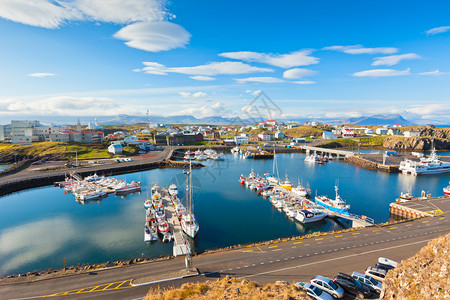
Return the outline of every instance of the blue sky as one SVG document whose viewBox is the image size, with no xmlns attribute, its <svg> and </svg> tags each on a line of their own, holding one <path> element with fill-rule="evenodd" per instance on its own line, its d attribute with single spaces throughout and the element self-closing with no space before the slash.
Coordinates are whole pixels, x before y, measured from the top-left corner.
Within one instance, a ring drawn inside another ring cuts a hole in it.
<svg viewBox="0 0 450 300">
<path fill-rule="evenodd" d="M 195 1 L 115 0 L 1 0 L 0 5 L 0 26 L 2 34 L 0 41 L 0 122 L 18 118 L 36 118 L 56 116 L 114 116 L 118 114 L 143 115 L 148 108 L 152 114 L 163 115 L 189 114 L 198 117 L 217 115 L 228 116 L 242 116 L 259 91 L 264 91 L 281 109 L 283 118 L 316 118 L 339 119 L 364 115 L 398 113 L 418 123 L 449 123 L 450 105 L 450 22 L 448 18 L 450 3 L 446 1 L 311 1 Z"/>
</svg>

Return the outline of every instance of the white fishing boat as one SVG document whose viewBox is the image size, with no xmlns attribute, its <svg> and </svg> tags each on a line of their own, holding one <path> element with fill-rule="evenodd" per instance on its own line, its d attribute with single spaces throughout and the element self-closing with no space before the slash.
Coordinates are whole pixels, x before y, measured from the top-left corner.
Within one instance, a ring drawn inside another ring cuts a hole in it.
<svg viewBox="0 0 450 300">
<path fill-rule="evenodd" d="M 144 231 L 144 240 L 145 242 L 149 242 L 152 241 L 151 237 L 150 228 L 147 226 L 145 226 Z"/>
<path fill-rule="evenodd" d="M 99 176 L 95 173 L 94 175 L 88 176 L 83 179 L 86 181 L 91 182 L 100 180 L 104 178 L 104 176 Z"/>
<path fill-rule="evenodd" d="M 298 210 L 297 214 L 295 218 L 297 220 L 300 222 L 305 224 L 319 221 L 325 218 L 328 214 L 321 210 L 317 209 L 307 209 L 303 210 Z"/>
<path fill-rule="evenodd" d="M 173 236 L 171 232 L 170 231 L 166 233 L 165 233 L 162 240 L 164 242 L 171 242 L 173 240 Z"/>
<path fill-rule="evenodd" d="M 178 189 L 176 185 L 174 184 L 170 184 L 168 190 L 169 195 L 173 197 L 174 196 L 178 195 Z"/>
<path fill-rule="evenodd" d="M 158 223 L 158 232 L 164 235 L 165 234 L 170 230 L 168 222 L 165 220 L 164 220 Z"/>
<path fill-rule="evenodd" d="M 125 185 L 115 189 L 116 194 L 122 194 L 127 193 L 136 192 L 141 190 L 141 183 L 140 181 L 138 182 L 133 181 L 129 184 L 125 183 Z"/>
<path fill-rule="evenodd" d="M 178 218 L 181 219 L 184 214 L 186 214 L 186 209 L 184 205 L 180 203 L 175 206 L 175 210 Z"/>
<path fill-rule="evenodd" d="M 153 207 L 153 203 L 152 200 L 148 199 L 144 202 L 144 208 L 147 210 L 152 207 Z"/>
<path fill-rule="evenodd" d="M 312 154 L 307 156 L 306 157 L 304 161 L 307 162 L 315 163 L 319 161 L 320 161 L 320 156 L 316 154 Z"/>
<path fill-rule="evenodd" d="M 158 223 L 160 223 L 166 220 L 166 213 L 164 208 L 163 205 L 161 205 L 156 208 L 156 219 Z"/>
<path fill-rule="evenodd" d="M 240 150 L 239 147 L 235 147 L 231 149 L 231 153 L 235 154 L 233 153 L 239 153 Z"/>
<path fill-rule="evenodd" d="M 184 160 L 187 161 L 195 160 L 196 158 L 195 153 L 196 152 L 186 151 L 184 156 Z"/>
<path fill-rule="evenodd" d="M 437 174 L 450 172 L 450 163 L 441 161 L 440 157 L 436 155 L 435 147 L 433 147 L 431 155 L 425 158 L 420 158 L 420 161 L 413 161 L 409 159 L 406 159 L 400 163 L 399 169 L 402 173 L 407 174 L 418 175 Z"/>
<path fill-rule="evenodd" d="M 107 195 L 107 193 L 106 191 L 98 190 L 95 190 L 91 191 L 79 193 L 76 193 L 75 195 L 77 199 L 84 201 L 92 200 L 101 198 L 102 197 Z"/>
<path fill-rule="evenodd" d="M 308 187 L 304 187 L 300 182 L 297 187 L 293 187 L 291 190 L 292 192 L 298 196 L 302 197 L 306 197 L 310 195 L 311 193 L 311 189 Z"/>
<path fill-rule="evenodd" d="M 450 196 L 450 185 L 448 186 L 443 188 L 444 193 L 446 196 Z"/>
<path fill-rule="evenodd" d="M 347 205 L 343 199 L 342 199 L 338 193 L 338 186 L 335 186 L 335 189 L 336 195 L 335 199 L 328 198 L 327 196 L 316 196 L 315 198 L 315 202 L 319 205 L 323 207 L 332 211 L 348 215 L 349 213 L 350 205 Z"/>
<path fill-rule="evenodd" d="M 191 238 L 195 238 L 199 230 L 199 226 L 196 220 L 193 212 L 192 193 L 192 175 L 191 164 L 188 172 L 184 172 L 186 176 L 186 213 L 183 214 L 181 218 L 181 226 L 184 233 Z"/>
<path fill-rule="evenodd" d="M 289 206 L 287 210 L 288 211 L 285 211 L 287 216 L 291 218 L 295 218 L 297 215 L 298 214 L 297 209 L 295 206 Z"/>
</svg>

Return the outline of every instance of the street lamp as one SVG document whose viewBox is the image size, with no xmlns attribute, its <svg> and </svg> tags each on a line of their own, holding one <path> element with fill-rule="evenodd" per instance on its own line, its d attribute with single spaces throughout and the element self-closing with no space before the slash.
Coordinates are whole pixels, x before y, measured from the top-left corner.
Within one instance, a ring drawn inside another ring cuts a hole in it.
<svg viewBox="0 0 450 300">
<path fill-rule="evenodd" d="M 15 166 L 17 163 L 17 154 L 14 154 L 15 158 Z"/>
</svg>

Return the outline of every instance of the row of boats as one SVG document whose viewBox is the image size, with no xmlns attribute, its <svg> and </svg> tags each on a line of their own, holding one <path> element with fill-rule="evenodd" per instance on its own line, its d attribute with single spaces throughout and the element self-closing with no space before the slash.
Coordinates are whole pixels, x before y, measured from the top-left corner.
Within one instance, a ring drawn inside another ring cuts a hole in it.
<svg viewBox="0 0 450 300">
<path fill-rule="evenodd" d="M 336 199 L 331 199 L 325 196 L 316 196 L 314 201 L 309 200 L 311 192 L 310 188 L 306 187 L 299 183 L 295 188 L 286 176 L 286 180 L 282 181 L 271 174 L 267 173 L 262 177 L 256 174 L 252 171 L 248 176 L 240 175 L 239 182 L 252 190 L 254 190 L 263 196 L 268 197 L 274 207 L 285 212 L 287 216 L 296 220 L 302 223 L 310 223 L 319 221 L 328 216 L 328 211 L 336 212 L 345 215 L 349 214 L 350 205 L 347 205 L 338 194 L 338 186 L 335 187 L 336 195 Z"/>
<path fill-rule="evenodd" d="M 312 155 L 307 155 L 305 159 L 303 160 L 306 162 L 320 164 L 324 164 L 332 160 L 332 157 L 327 156 L 323 156 L 316 154 L 310 154 Z"/>
<path fill-rule="evenodd" d="M 192 151 L 186 151 L 184 156 L 184 160 L 187 161 L 195 161 L 193 160 L 200 161 L 205 161 L 209 159 L 218 161 L 222 161 L 225 160 L 224 154 L 223 153 L 219 153 L 215 150 L 211 149 L 206 149 L 202 151 L 200 149 L 194 152 Z"/>
<path fill-rule="evenodd" d="M 83 179 L 77 174 L 72 174 L 71 176 L 66 178 L 65 181 L 53 183 L 57 186 L 64 188 L 65 193 L 74 193 L 76 200 L 86 201 L 99 199 L 113 193 L 119 195 L 123 195 L 129 193 L 140 192 L 141 188 L 141 182 L 132 181 L 131 183 L 111 177 L 98 176 L 96 173 Z"/>
</svg>

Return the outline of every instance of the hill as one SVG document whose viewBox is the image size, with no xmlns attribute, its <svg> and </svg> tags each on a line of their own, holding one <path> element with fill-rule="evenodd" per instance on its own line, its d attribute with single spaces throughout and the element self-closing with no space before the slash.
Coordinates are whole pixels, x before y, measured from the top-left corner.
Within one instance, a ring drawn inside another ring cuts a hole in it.
<svg viewBox="0 0 450 300">
<path fill-rule="evenodd" d="M 349 124 L 364 125 L 389 125 L 400 124 L 403 126 L 407 126 L 411 125 L 412 126 L 416 125 L 416 124 L 405 119 L 400 115 L 398 114 L 394 114 L 390 115 L 378 115 L 364 116 L 357 118 L 350 118 L 343 123 Z"/>
<path fill-rule="evenodd" d="M 151 289 L 143 300 L 182 299 L 256 299 L 310 299 L 304 292 L 297 289 L 294 284 L 289 284 L 285 282 L 278 282 L 271 284 L 262 285 L 256 282 L 244 279 L 240 280 L 227 276 L 224 278 L 213 282 L 209 281 L 201 283 L 188 283 L 184 284 L 178 289 Z"/>
<path fill-rule="evenodd" d="M 380 299 L 386 300 L 429 299 L 450 299 L 450 279 L 449 275 L 450 265 L 449 255 L 450 245 L 450 233 L 446 235 L 431 241 L 414 256 L 401 262 L 394 270 L 390 271 L 386 277 Z"/>
</svg>

